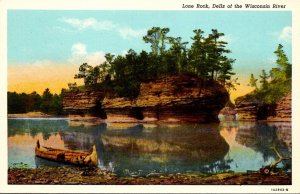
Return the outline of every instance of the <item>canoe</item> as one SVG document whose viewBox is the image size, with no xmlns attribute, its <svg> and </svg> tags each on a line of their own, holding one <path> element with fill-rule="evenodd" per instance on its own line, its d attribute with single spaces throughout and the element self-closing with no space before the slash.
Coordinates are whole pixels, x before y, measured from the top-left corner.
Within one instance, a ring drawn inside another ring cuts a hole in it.
<svg viewBox="0 0 300 194">
<path fill-rule="evenodd" d="M 98 159 L 95 145 L 93 145 L 91 153 L 87 152 L 83 152 L 68 150 L 53 148 L 51 147 L 41 146 L 38 139 L 36 144 L 35 151 L 35 155 L 38 157 L 54 161 L 72 164 L 80 166 L 97 166 L 98 164 Z"/>
</svg>

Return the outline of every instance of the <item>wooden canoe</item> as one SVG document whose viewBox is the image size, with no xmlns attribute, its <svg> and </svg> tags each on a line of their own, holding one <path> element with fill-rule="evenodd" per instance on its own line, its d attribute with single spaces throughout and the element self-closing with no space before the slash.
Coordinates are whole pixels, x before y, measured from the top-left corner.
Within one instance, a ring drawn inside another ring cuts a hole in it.
<svg viewBox="0 0 300 194">
<path fill-rule="evenodd" d="M 42 146 L 40 144 L 38 139 L 37 141 L 35 151 L 35 156 L 54 161 L 72 164 L 80 166 L 97 166 L 98 164 L 98 159 L 96 150 L 96 146 L 94 145 L 91 153 L 87 152 L 81 152 L 69 150 L 59 149 L 50 147 Z"/>
</svg>

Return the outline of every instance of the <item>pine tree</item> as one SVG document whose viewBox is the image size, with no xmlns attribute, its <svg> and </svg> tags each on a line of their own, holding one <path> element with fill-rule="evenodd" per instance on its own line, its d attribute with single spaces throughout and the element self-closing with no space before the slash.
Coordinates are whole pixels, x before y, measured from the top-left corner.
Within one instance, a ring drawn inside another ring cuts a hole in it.
<svg viewBox="0 0 300 194">
<path fill-rule="evenodd" d="M 251 74 L 249 83 L 251 87 L 254 87 L 256 91 L 258 89 L 257 84 L 257 78 L 256 80 L 253 74 Z"/>
<path fill-rule="evenodd" d="M 260 76 L 260 81 L 262 90 L 263 89 L 267 89 L 268 85 L 268 81 L 267 80 L 269 77 L 264 69 L 263 68 L 262 73 Z"/>
</svg>

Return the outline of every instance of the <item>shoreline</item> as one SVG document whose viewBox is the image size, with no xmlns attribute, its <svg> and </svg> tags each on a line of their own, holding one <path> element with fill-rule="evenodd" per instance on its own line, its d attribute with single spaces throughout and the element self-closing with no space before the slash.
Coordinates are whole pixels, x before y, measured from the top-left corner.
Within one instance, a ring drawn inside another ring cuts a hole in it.
<svg viewBox="0 0 300 194">
<path fill-rule="evenodd" d="M 118 123 L 123 124 L 121 123 L 128 124 L 136 123 L 141 124 L 184 124 L 188 123 L 192 124 L 196 124 L 199 122 L 194 122 L 174 121 L 146 121 L 140 120 L 130 121 L 118 120 L 120 121 L 103 119 L 96 117 L 71 117 L 68 115 L 53 115 L 47 114 L 40 112 L 29 112 L 27 113 L 23 113 L 7 114 L 7 118 L 10 119 L 16 119 L 21 118 L 19 119 L 25 118 L 23 119 L 37 118 L 35 119 L 42 118 L 62 118 L 70 120 L 71 122 L 75 122 L 94 123 L 92 122 L 99 123 Z M 237 119 L 234 121 L 245 122 L 258 122 L 279 123 L 283 123 L 290 122 L 292 121 L 274 120 L 253 120 Z M 219 122 L 210 122 L 213 123 L 219 123 L 223 121 L 230 121 L 219 118 Z"/>
<path fill-rule="evenodd" d="M 51 115 L 40 112 L 29 112 L 27 113 L 19 113 L 11 114 L 7 114 L 7 118 L 68 118 L 68 115 Z"/>
<path fill-rule="evenodd" d="M 232 173 L 234 172 L 205 175 L 201 174 L 183 173 L 171 174 L 151 173 L 145 176 L 138 176 L 138 175 L 126 177 L 119 177 L 111 172 L 98 169 L 93 169 L 74 167 L 75 168 L 61 167 L 48 167 L 44 168 L 29 169 L 23 168 L 8 168 L 8 184 L 15 184 L 19 185 L 26 184 L 46 184 L 50 185 L 54 184 L 71 185 L 291 185 L 292 180 L 290 175 L 283 173 L 278 173 L 271 175 L 265 175 L 256 172 L 246 173 Z"/>
</svg>

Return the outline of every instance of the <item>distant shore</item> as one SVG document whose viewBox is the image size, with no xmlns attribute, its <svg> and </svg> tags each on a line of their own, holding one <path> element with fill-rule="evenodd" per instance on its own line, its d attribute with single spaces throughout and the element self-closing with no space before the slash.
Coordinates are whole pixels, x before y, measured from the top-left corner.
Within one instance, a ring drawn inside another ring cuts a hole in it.
<svg viewBox="0 0 300 194">
<path fill-rule="evenodd" d="M 29 113 L 25 113 L 9 114 L 7 115 L 9 119 L 10 118 L 46 118 L 61 117 L 67 117 L 64 115 L 52 115 L 46 114 L 42 112 L 27 112 Z"/>
<path fill-rule="evenodd" d="M 291 185 L 291 176 L 283 173 L 279 173 L 272 175 L 263 175 L 260 173 L 225 173 L 209 175 L 188 174 L 183 174 L 179 173 L 175 174 L 169 174 L 151 173 L 146 176 L 141 176 L 119 177 L 112 173 L 98 169 L 71 168 L 65 167 L 47 167 L 43 168 L 32 169 L 16 168 L 8 168 L 8 184 L 53 184 L 88 185 L 86 184 L 95 185 L 93 184 L 102 185 Z"/>
</svg>

